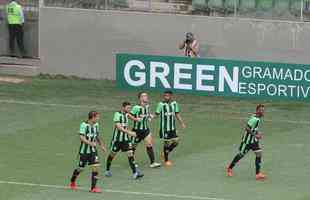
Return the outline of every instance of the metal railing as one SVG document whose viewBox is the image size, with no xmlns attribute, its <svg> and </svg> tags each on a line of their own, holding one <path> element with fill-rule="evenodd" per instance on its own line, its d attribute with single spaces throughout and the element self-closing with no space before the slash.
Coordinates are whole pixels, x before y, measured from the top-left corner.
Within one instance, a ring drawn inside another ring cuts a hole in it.
<svg viewBox="0 0 310 200">
<path fill-rule="evenodd" d="M 294 21 L 298 20 L 303 21 L 308 21 L 310 18 L 310 0 L 45 0 L 45 6 L 67 7 L 72 8 L 99 9 L 105 9 L 109 10 L 113 9 L 118 10 L 137 11 L 152 12 L 173 13 L 192 14 L 196 15 L 219 16 L 241 17 L 265 19 L 271 19 L 290 20 Z"/>
<path fill-rule="evenodd" d="M 53 7 L 80 8 L 87 9 L 112 10 L 139 11 L 148 12 L 174 13 L 200 15 L 226 17 L 241 17 L 263 19 L 270 19 L 296 21 L 310 21 L 310 0 L 22 0 L 28 18 L 34 19 L 38 17 L 38 8 L 41 1 L 44 6 Z M 2 9 L 8 0 L 0 0 L 0 10 Z"/>
</svg>

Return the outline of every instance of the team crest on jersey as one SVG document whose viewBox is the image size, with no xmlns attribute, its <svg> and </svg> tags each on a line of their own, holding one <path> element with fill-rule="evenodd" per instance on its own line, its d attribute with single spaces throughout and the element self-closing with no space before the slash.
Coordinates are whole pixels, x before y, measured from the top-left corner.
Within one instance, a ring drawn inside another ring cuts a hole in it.
<svg viewBox="0 0 310 200">
<path fill-rule="evenodd" d="M 165 115 L 168 116 L 173 116 L 174 114 L 174 112 L 166 112 Z"/>
</svg>

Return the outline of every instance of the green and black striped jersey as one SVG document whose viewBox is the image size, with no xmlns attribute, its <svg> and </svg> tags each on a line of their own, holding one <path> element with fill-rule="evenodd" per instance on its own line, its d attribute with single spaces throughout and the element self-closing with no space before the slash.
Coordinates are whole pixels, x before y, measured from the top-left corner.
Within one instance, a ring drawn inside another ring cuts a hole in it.
<svg viewBox="0 0 310 200">
<path fill-rule="evenodd" d="M 254 115 L 252 116 L 251 116 L 247 123 L 247 127 L 251 129 L 251 133 L 245 132 L 245 133 L 242 138 L 242 142 L 246 144 L 251 144 L 256 142 L 259 140 L 254 136 L 256 135 L 258 131 L 258 127 L 260 123 L 260 120 L 262 120 Z"/>
<path fill-rule="evenodd" d="M 85 136 L 85 137 L 88 141 L 95 142 L 99 134 L 99 125 L 100 124 L 96 123 L 92 125 L 87 122 L 82 122 L 80 125 L 80 129 L 79 134 Z M 88 154 L 97 152 L 97 151 L 96 147 L 93 147 L 81 141 L 79 152 L 79 154 Z"/>
<path fill-rule="evenodd" d="M 118 123 L 122 124 L 121 125 L 124 129 L 128 129 L 128 115 L 129 114 L 118 111 L 120 112 L 115 112 L 113 120 L 114 124 Z M 118 142 L 129 141 L 130 139 L 127 133 L 125 133 L 119 130 L 115 127 L 114 130 L 112 140 L 112 142 Z"/>
<path fill-rule="evenodd" d="M 142 119 L 138 122 L 135 121 L 133 125 L 133 129 L 136 130 L 145 130 L 149 128 L 148 120 L 150 116 L 150 112 L 149 105 L 142 106 L 140 105 L 136 105 L 132 108 L 131 113 L 132 115 L 137 118 L 138 117 Z"/>
<path fill-rule="evenodd" d="M 173 102 L 159 102 L 156 111 L 157 116 L 158 115 L 160 115 L 160 132 L 163 133 L 164 133 L 177 130 L 176 129 L 176 113 L 180 113 L 180 109 L 178 103 L 175 101 L 171 101 Z"/>
</svg>

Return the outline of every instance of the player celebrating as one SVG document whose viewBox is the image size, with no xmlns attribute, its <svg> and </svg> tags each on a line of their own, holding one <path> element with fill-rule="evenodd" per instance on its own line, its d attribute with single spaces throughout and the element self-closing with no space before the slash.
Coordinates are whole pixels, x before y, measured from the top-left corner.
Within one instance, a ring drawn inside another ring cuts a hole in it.
<svg viewBox="0 0 310 200">
<path fill-rule="evenodd" d="M 145 144 L 146 148 L 146 151 L 149 157 L 150 161 L 150 167 L 153 168 L 157 168 L 161 166 L 161 164 L 155 162 L 155 156 L 153 148 L 153 140 L 152 135 L 150 131 L 148 122 L 153 116 L 150 114 L 148 94 L 146 92 L 142 92 L 138 94 L 139 104 L 134 106 L 131 111 L 128 117 L 134 121 L 133 130 L 137 135 L 137 137 L 133 138 L 133 150 L 135 151 L 136 148 L 138 144 L 139 143 L 143 140 Z"/>
<path fill-rule="evenodd" d="M 170 161 L 168 157 L 170 152 L 172 152 L 174 148 L 178 145 L 178 140 L 179 140 L 176 129 L 176 118 L 180 123 L 182 127 L 183 128 L 187 127 L 186 126 L 181 117 L 180 113 L 180 109 L 178 103 L 172 99 L 173 95 L 172 91 L 165 91 L 163 97 L 163 101 L 159 103 L 158 104 L 156 111 L 156 115 L 161 117 L 160 118 L 160 138 L 163 139 L 164 143 L 162 155 L 166 166 L 172 166 L 172 162 Z"/>
<path fill-rule="evenodd" d="M 88 112 L 88 120 L 81 123 L 79 133 L 81 142 L 79 152 L 79 158 L 80 156 L 78 168 L 75 169 L 71 178 L 70 189 L 77 190 L 76 180 L 80 173 L 82 172 L 86 165 L 90 165 L 92 169 L 91 178 L 91 187 L 90 192 L 96 193 L 100 193 L 101 189 L 95 186 L 97 182 L 98 176 L 98 169 L 99 163 L 96 146 L 99 144 L 104 153 L 106 150 L 105 146 L 99 137 L 99 126 L 98 122 L 99 118 L 99 113 L 95 111 Z"/>
<path fill-rule="evenodd" d="M 232 170 L 236 163 L 242 159 L 246 153 L 250 150 L 254 151 L 256 155 L 255 163 L 256 169 L 256 180 L 261 180 L 265 179 L 265 175 L 264 174 L 260 172 L 262 155 L 262 150 L 259 144 L 259 141 L 262 137 L 262 133 L 258 132 L 258 127 L 260 123 L 261 119 L 264 115 L 264 105 L 260 104 L 256 106 L 256 113 L 248 120 L 244 135 L 243 135 L 241 144 L 239 148 L 239 152 L 234 158 L 230 165 L 227 168 L 227 176 L 231 177 L 233 176 L 233 172 Z"/>
<path fill-rule="evenodd" d="M 131 108 L 131 104 L 128 102 L 123 102 L 122 104 L 121 111 L 117 112 L 115 112 L 113 120 L 115 125 L 114 132 L 112 138 L 111 145 L 110 149 L 111 151 L 107 159 L 106 166 L 106 170 L 105 175 L 108 177 L 112 176 L 112 173 L 110 169 L 111 168 L 111 164 L 114 158 L 119 151 L 126 152 L 127 152 L 128 157 L 129 165 L 133 173 L 133 178 L 136 179 L 142 178 L 144 175 L 139 172 L 135 163 L 135 159 L 134 158 L 132 142 L 130 136 L 136 137 L 136 133 L 128 129 L 128 113 L 130 112 Z"/>
</svg>

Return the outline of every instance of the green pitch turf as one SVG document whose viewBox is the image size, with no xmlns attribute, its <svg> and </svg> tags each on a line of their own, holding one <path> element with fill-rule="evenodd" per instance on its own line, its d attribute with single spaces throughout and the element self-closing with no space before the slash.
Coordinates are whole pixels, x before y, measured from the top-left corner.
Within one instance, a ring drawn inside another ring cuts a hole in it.
<svg viewBox="0 0 310 200">
<path fill-rule="evenodd" d="M 0 123 L 1 127 L 0 136 L 0 200 L 94 200 L 98 199 L 115 200 L 193 200 L 197 199 L 216 200 L 309 200 L 310 196 L 309 188 L 310 168 L 310 110 L 309 103 L 267 101 L 263 101 L 266 105 L 266 116 L 261 128 L 265 135 L 262 142 L 263 148 L 263 170 L 268 176 L 268 180 L 261 182 L 254 181 L 254 153 L 249 153 L 235 169 L 235 176 L 231 178 L 226 177 L 224 169 L 237 151 L 245 120 L 253 110 L 256 104 L 262 101 L 183 95 L 175 95 L 181 106 L 184 119 L 188 126 L 186 130 L 180 130 L 181 144 L 171 156 L 175 166 L 169 168 L 149 169 L 147 157 L 143 145 L 138 146 L 137 161 L 145 176 L 142 181 L 132 181 L 131 175 L 125 155 L 120 153 L 112 165 L 113 177 L 100 180 L 99 185 L 104 190 L 104 194 L 91 194 L 86 191 L 90 185 L 88 169 L 80 177 L 78 183 L 84 188 L 75 192 L 63 188 L 68 182 L 73 169 L 76 165 L 77 152 L 79 145 L 78 130 L 80 122 L 85 119 L 87 112 L 92 109 L 96 109 L 102 113 L 100 119 L 103 140 L 108 144 L 112 133 L 112 114 L 119 109 L 119 105 L 123 100 L 136 101 L 136 92 L 123 91 L 115 88 L 115 83 L 107 81 L 58 79 L 54 80 L 35 78 L 21 84 L 0 83 Z M 158 121 L 152 121 L 152 130 L 156 138 L 156 154 L 159 159 L 160 144 L 158 137 Z M 160 99 L 160 93 L 151 93 L 151 103 L 153 110 Z M 100 174 L 103 174 L 106 154 L 100 154 L 102 165 Z"/>
</svg>

